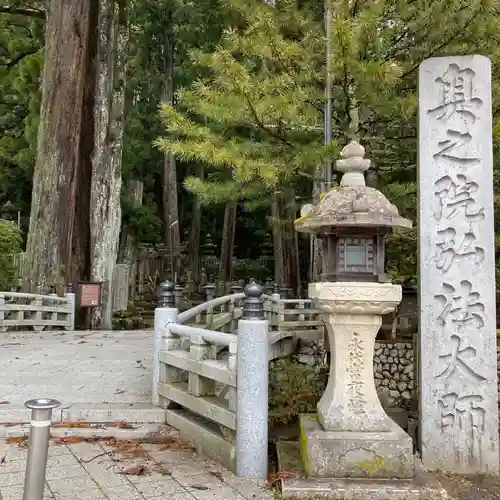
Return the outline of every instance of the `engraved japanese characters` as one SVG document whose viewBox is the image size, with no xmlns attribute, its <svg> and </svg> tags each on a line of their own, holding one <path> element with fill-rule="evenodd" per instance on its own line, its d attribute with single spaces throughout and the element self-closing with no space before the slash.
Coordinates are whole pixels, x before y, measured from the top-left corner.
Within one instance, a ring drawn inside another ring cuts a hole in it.
<svg viewBox="0 0 500 500">
<path fill-rule="evenodd" d="M 419 183 L 420 377 L 421 437 L 422 459 L 426 467 L 456 472 L 498 472 L 498 418 L 496 384 L 496 353 L 492 170 L 491 90 L 490 61 L 482 55 L 427 59 L 419 68 Z"/>
<path fill-rule="evenodd" d="M 348 406 L 353 413 L 363 413 L 366 402 L 364 395 L 363 388 L 364 384 L 363 379 L 364 357 L 364 343 L 361 337 L 357 332 L 353 332 L 352 338 L 347 347 L 349 353 L 349 357 L 347 361 L 347 373 L 349 377 L 349 381 L 347 382 L 348 398 Z"/>
</svg>

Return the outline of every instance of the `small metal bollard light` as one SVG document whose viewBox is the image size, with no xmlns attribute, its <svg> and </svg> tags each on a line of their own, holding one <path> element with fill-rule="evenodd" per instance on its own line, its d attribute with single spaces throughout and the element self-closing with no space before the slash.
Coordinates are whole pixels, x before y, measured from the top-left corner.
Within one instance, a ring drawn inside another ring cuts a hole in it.
<svg viewBox="0 0 500 500">
<path fill-rule="evenodd" d="M 24 406 L 32 410 L 30 432 L 28 440 L 28 454 L 24 486 L 23 500 L 43 500 L 50 434 L 52 411 L 61 405 L 58 400 L 41 398 L 27 401 Z"/>
</svg>

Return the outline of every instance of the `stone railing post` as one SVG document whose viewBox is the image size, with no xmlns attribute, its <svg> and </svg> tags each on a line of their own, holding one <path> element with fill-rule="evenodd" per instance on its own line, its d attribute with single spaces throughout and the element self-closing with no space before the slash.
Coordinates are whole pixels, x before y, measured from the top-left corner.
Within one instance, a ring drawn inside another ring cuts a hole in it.
<svg viewBox="0 0 500 500">
<path fill-rule="evenodd" d="M 165 328 L 168 323 L 173 323 L 177 322 L 178 310 L 175 306 L 174 289 L 174 283 L 167 280 L 160 284 L 154 316 L 154 336 L 153 359 L 152 402 L 153 405 L 160 406 L 160 397 L 158 391 L 158 384 L 160 380 L 160 369 L 159 352 L 164 348 L 163 341 L 165 334 Z"/>
<path fill-rule="evenodd" d="M 183 294 L 184 289 L 181 285 L 177 284 L 174 288 L 173 295 L 174 293 L 174 302 L 175 306 L 177 309 L 181 309 Z"/>
<path fill-rule="evenodd" d="M 243 316 L 238 325 L 237 368 L 237 425 L 236 448 L 236 470 L 238 476 L 259 479 L 266 479 L 268 472 L 268 379 L 269 335 L 268 322 L 265 318 L 262 298 L 263 288 L 255 283 L 251 283 L 245 287 L 245 297 L 243 309 Z"/>
<path fill-rule="evenodd" d="M 0 295 L 0 332 L 4 332 L 7 331 L 7 328 L 3 326 L 3 324 L 5 317 L 5 303 L 6 303 L 4 295 Z"/>
<path fill-rule="evenodd" d="M 68 326 L 64 328 L 66 328 L 66 330 L 71 331 L 75 330 L 76 305 L 76 297 L 74 291 L 73 285 L 70 281 L 67 286 L 65 295 L 68 300 L 69 315 Z"/>
<path fill-rule="evenodd" d="M 284 299 L 288 299 L 290 294 L 290 289 L 287 284 L 282 284 L 279 288 L 279 293 L 281 298 Z"/>
<path fill-rule="evenodd" d="M 279 290 L 279 286 L 277 282 L 275 282 L 272 289 L 270 309 L 268 317 L 270 325 L 272 330 L 279 330 L 279 313 L 281 306 L 280 300 L 281 298 Z"/>
<path fill-rule="evenodd" d="M 203 288 L 205 292 L 205 301 L 207 301 L 207 302 L 215 298 L 216 285 L 211 283 L 208 284 L 203 287 Z"/>
<path fill-rule="evenodd" d="M 50 291 L 49 296 L 57 297 L 57 288 L 55 284 L 50 285 Z M 57 312 L 48 313 L 50 314 L 50 321 L 56 322 L 58 318 L 58 314 Z M 49 300 L 47 305 L 56 308 L 59 304 L 60 303 L 56 300 Z M 42 318 L 44 317 L 44 313 L 42 313 Z M 48 317 L 48 315 L 46 312 L 45 316 Z"/>
<path fill-rule="evenodd" d="M 214 283 L 210 283 L 204 286 L 203 288 L 205 292 L 205 301 L 207 302 L 215 298 L 216 287 Z M 205 323 L 207 328 L 208 328 L 212 325 L 214 313 L 213 308 L 206 309 L 205 319 Z"/>
</svg>

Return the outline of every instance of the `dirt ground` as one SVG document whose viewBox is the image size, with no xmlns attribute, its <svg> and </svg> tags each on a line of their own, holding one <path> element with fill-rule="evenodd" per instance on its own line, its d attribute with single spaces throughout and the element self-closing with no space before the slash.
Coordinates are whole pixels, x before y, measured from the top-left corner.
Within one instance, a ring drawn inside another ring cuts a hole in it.
<svg viewBox="0 0 500 500">
<path fill-rule="evenodd" d="M 441 474 L 436 475 L 442 485 L 454 500 L 500 500 L 500 477 L 486 476 L 462 476 Z"/>
</svg>

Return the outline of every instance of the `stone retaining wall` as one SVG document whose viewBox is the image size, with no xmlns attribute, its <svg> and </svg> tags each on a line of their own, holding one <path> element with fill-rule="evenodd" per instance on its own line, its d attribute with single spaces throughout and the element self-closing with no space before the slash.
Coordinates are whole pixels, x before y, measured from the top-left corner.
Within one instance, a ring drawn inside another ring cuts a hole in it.
<svg viewBox="0 0 500 500">
<path fill-rule="evenodd" d="M 409 407 L 415 385 L 414 379 L 415 375 L 413 347 L 411 343 L 397 343 L 375 342 L 374 361 L 373 365 L 374 369 L 375 384 L 379 395 L 384 393 L 384 397 L 389 406 Z"/>
<path fill-rule="evenodd" d="M 394 343 L 383 341 L 376 341 L 374 351 L 374 360 L 373 364 L 375 384 L 380 398 L 384 400 L 385 405 L 409 409 L 413 394 L 416 388 L 413 345 L 407 342 L 398 342 Z M 315 364 L 321 358 L 323 350 L 322 342 L 312 345 L 305 344 L 301 346 L 299 360 L 308 364 Z M 500 395 L 500 345 L 497 349 L 498 371 L 498 391 Z"/>
</svg>

